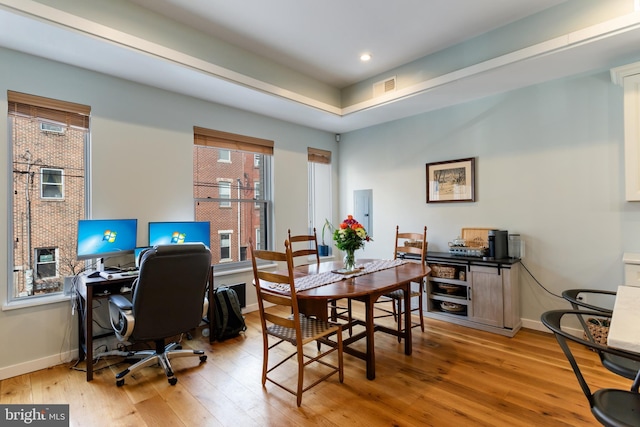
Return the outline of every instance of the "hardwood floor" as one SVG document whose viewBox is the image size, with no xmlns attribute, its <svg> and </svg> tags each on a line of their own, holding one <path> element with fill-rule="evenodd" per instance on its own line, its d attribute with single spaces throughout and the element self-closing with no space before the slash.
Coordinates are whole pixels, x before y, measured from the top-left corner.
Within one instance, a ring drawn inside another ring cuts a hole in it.
<svg viewBox="0 0 640 427">
<path fill-rule="evenodd" d="M 295 397 L 271 384 L 264 389 L 261 384 L 262 345 L 258 313 L 246 314 L 248 330 L 240 337 L 210 346 L 207 339 L 197 333 L 191 341 L 184 340 L 183 346 L 205 349 L 209 358 L 202 365 L 197 358 L 175 359 L 172 363 L 179 382 L 170 387 L 161 368 L 150 367 L 127 379 L 123 387 L 116 388 L 114 374 L 127 367 L 116 358 L 101 361 L 93 381 L 86 383 L 84 373 L 64 365 L 0 381 L 0 403 L 37 404 L 69 403 L 70 407 L 70 426 L 234 426 L 429 426 L 599 426 L 591 414 L 586 399 L 552 335 L 523 329 L 513 339 L 428 319 L 424 333 L 414 328 L 413 355 L 406 356 L 396 338 L 382 333 L 376 333 L 376 380 L 366 380 L 364 362 L 345 353 L 345 380 L 341 385 L 335 375 L 304 394 L 301 408 L 296 407 Z M 584 373 L 594 386 L 629 388 L 630 382 L 614 375 L 602 368 L 595 353 L 577 348 L 577 354 L 589 367 Z"/>
</svg>

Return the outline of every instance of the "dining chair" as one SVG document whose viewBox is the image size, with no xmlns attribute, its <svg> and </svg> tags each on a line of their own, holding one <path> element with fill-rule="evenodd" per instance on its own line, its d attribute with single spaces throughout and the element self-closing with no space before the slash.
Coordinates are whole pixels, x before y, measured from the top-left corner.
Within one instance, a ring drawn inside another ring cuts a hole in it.
<svg viewBox="0 0 640 427">
<path fill-rule="evenodd" d="M 313 317 L 307 317 L 299 312 L 294 280 L 293 258 L 290 243 L 285 240 L 285 252 L 255 250 L 251 241 L 250 247 L 255 286 L 257 295 L 263 341 L 263 355 L 262 384 L 265 388 L 267 380 L 297 397 L 297 406 L 301 405 L 303 393 L 338 372 L 340 384 L 344 381 L 342 329 L 341 325 L 329 322 Z M 288 375 L 283 376 L 271 375 L 274 370 L 288 366 L 285 362 L 295 357 L 297 364 L 297 384 L 295 389 L 284 380 Z M 269 364 L 269 351 L 286 342 L 294 346 L 294 351 L 287 355 L 281 355 L 288 350 L 274 351 L 279 355 L 277 363 Z M 321 366 L 323 373 L 316 370 L 316 379 L 305 387 L 304 376 L 305 367 L 315 362 Z M 335 344 L 328 346 L 328 350 L 322 351 L 308 344 L 327 338 L 335 334 Z M 278 263 L 279 267 L 286 266 L 286 272 L 270 272 L 262 266 L 258 270 L 258 263 Z M 337 351 L 337 361 L 326 360 L 325 357 Z M 280 285 L 285 291 L 275 292 L 271 286 Z M 317 353 L 314 355 L 310 354 L 311 350 Z"/>
<path fill-rule="evenodd" d="M 314 261 L 318 266 L 320 263 L 320 259 L 317 240 L 316 229 L 313 229 L 313 234 L 305 235 L 291 235 L 291 230 L 288 228 L 288 239 L 290 246 L 294 263 L 296 263 L 296 259 L 304 258 L 304 261 L 297 265 L 303 265 L 312 264 Z"/>
<path fill-rule="evenodd" d="M 312 235 L 291 235 L 291 230 L 288 228 L 288 240 L 290 244 L 294 261 L 294 265 L 309 265 L 314 263 L 309 261 L 315 259 L 315 263 L 319 268 L 320 262 L 320 258 L 318 248 L 316 229 L 314 227 Z M 350 336 L 352 335 L 352 303 L 350 299 L 346 299 L 346 302 L 342 303 L 341 300 L 328 300 L 328 309 L 330 313 L 330 317 L 334 322 L 339 318 L 346 320 L 347 329 Z M 303 261 L 295 261 L 303 257 Z"/>
<path fill-rule="evenodd" d="M 593 316 L 602 316 L 610 318 L 611 314 L 596 311 L 574 310 L 553 310 L 542 313 L 541 322 L 552 331 L 565 356 L 569 362 L 581 388 L 589 403 L 593 416 L 602 424 L 608 426 L 640 426 L 640 396 L 638 390 L 640 375 L 636 376 L 630 390 L 625 390 L 610 388 L 602 388 L 592 391 L 581 370 L 580 364 L 588 363 L 587 369 L 593 365 L 583 357 L 576 358 L 572 352 L 570 342 L 578 344 L 598 352 L 610 354 L 625 359 L 629 359 L 640 363 L 640 354 L 613 348 L 576 336 L 562 326 L 571 325 L 571 321 L 583 321 Z"/>
<path fill-rule="evenodd" d="M 417 307 L 412 306 L 407 308 L 403 307 L 404 299 L 404 290 L 400 289 L 383 295 L 376 303 L 376 308 L 384 313 L 375 316 L 375 318 L 391 317 L 392 316 L 397 324 L 398 332 L 398 342 L 401 342 L 400 333 L 402 330 L 402 316 L 405 315 L 411 316 L 411 313 L 417 311 L 419 316 L 419 322 L 412 321 L 412 327 L 420 327 L 422 332 L 424 331 L 423 300 L 425 280 L 416 283 L 411 283 L 411 290 L 410 294 L 411 300 L 417 299 Z M 423 233 L 407 232 L 399 232 L 399 226 L 396 226 L 396 231 L 394 251 L 394 259 L 404 258 L 409 254 L 414 256 L 410 259 L 414 259 L 424 265 L 425 263 L 427 248 L 427 228 L 425 225 Z M 384 307 L 385 304 L 391 304 L 391 309 Z"/>
<path fill-rule="evenodd" d="M 579 315 L 578 319 L 583 329 L 585 338 L 592 342 L 601 342 L 603 339 L 606 344 L 606 335 L 602 336 L 596 336 L 595 330 L 600 327 L 604 320 L 611 316 L 616 293 L 615 291 L 607 290 L 575 288 L 563 291 L 561 296 L 569 302 L 573 310 L 587 310 L 599 313 L 599 315 L 589 318 L 585 318 Z M 640 362 L 630 359 L 624 358 L 614 354 L 597 351 L 603 366 L 612 372 L 623 377 L 633 380 L 640 370 Z M 592 302 L 588 303 L 587 301 L 597 301 L 602 305 L 597 305 Z"/>
</svg>

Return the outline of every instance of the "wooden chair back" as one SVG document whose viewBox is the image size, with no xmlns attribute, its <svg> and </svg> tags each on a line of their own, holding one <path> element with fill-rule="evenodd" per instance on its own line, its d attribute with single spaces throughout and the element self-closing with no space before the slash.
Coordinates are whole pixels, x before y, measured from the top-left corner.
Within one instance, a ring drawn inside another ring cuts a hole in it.
<svg viewBox="0 0 640 427">
<path fill-rule="evenodd" d="M 315 261 L 318 266 L 320 263 L 320 259 L 317 240 L 316 230 L 314 227 L 312 235 L 291 235 L 291 229 L 288 230 L 288 240 L 291 250 L 293 261 L 305 258 L 298 265 L 310 264 L 310 257 L 315 257 Z"/>
<path fill-rule="evenodd" d="M 397 259 L 399 254 L 414 254 L 420 256 L 420 261 L 424 264 L 426 258 L 427 248 L 427 242 L 426 238 L 427 234 L 427 228 L 425 225 L 423 233 L 406 232 L 400 233 L 399 230 L 399 225 L 396 229 L 395 247 L 394 254 L 394 259 Z"/>
<path fill-rule="evenodd" d="M 263 330 L 266 330 L 267 322 L 294 329 L 299 328 L 298 312 L 299 313 L 295 289 L 293 273 L 293 261 L 291 249 L 288 241 L 285 241 L 285 252 L 281 252 L 264 250 L 254 250 L 252 242 L 250 245 L 251 256 L 254 275 L 254 283 L 257 293 L 259 310 L 262 323 Z M 260 261 L 269 262 L 277 262 L 280 267 L 286 268 L 287 274 L 258 269 L 258 264 Z M 289 289 L 289 295 L 284 295 L 269 291 L 269 284 L 286 285 Z M 265 302 L 283 309 L 281 310 L 275 308 L 266 310 Z"/>
</svg>

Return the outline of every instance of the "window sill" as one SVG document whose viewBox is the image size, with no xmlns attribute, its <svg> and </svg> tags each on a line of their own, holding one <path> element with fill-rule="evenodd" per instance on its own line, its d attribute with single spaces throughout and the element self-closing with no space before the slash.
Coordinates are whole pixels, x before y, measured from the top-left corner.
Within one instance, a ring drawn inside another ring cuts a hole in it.
<svg viewBox="0 0 640 427">
<path fill-rule="evenodd" d="M 56 294 L 56 295 L 36 297 L 30 298 L 24 300 L 20 300 L 8 302 L 5 302 L 2 307 L 2 311 L 11 311 L 11 310 L 27 308 L 57 303 L 64 302 L 71 300 L 74 296 L 70 294 L 62 294 Z"/>
</svg>

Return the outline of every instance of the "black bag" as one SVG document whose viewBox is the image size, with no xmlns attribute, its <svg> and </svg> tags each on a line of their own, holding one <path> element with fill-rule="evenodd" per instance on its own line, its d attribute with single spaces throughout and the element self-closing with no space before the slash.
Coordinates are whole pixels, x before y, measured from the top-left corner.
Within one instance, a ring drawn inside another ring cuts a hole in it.
<svg viewBox="0 0 640 427">
<path fill-rule="evenodd" d="M 215 338 L 220 341 L 236 336 L 247 329 L 243 315 L 242 317 L 241 306 L 237 294 L 234 289 L 224 286 L 215 289 L 214 299 L 215 301 Z"/>
</svg>

